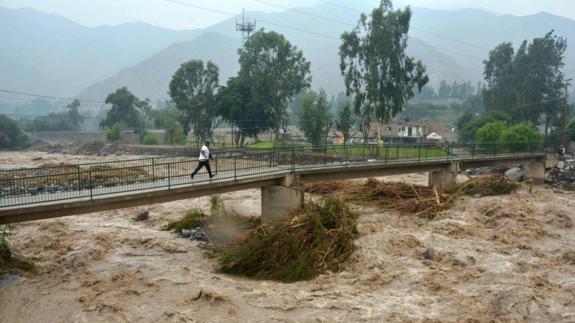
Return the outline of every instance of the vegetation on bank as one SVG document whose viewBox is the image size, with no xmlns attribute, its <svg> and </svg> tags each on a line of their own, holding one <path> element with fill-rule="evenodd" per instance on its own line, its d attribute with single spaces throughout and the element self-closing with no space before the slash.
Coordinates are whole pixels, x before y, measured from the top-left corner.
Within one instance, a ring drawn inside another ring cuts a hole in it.
<svg viewBox="0 0 575 323">
<path fill-rule="evenodd" d="M 292 282 L 311 279 L 327 271 L 339 272 L 355 248 L 354 241 L 358 235 L 356 227 L 358 215 L 347 208 L 341 200 L 328 198 L 320 204 L 309 202 L 289 220 L 260 226 L 245 238 L 232 245 L 222 248 L 219 260 L 219 272 L 259 279 L 277 280 L 284 282 Z"/>
<path fill-rule="evenodd" d="M 30 144 L 30 140 L 28 136 L 24 133 L 20 127 L 17 122 L 8 117 L 4 115 L 0 115 L 0 149 L 16 149 L 27 148 Z"/>
<path fill-rule="evenodd" d="M 29 260 L 13 251 L 10 244 L 8 240 L 13 233 L 13 227 L 9 225 L 0 225 L 0 276 L 4 275 L 12 271 L 17 269 L 25 271 L 30 271 L 34 269 L 34 264 Z"/>
</svg>

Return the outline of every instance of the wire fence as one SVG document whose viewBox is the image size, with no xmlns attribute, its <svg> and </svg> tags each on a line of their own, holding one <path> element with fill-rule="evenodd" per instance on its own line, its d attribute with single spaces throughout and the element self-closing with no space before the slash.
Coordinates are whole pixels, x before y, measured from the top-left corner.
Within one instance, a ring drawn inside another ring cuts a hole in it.
<svg viewBox="0 0 575 323">
<path fill-rule="evenodd" d="M 254 149 L 236 149 L 215 153 L 211 162 L 212 171 L 217 175 L 212 180 L 204 169 L 192 179 L 191 174 L 198 164 L 198 157 L 185 155 L 102 162 L 0 170 L 0 208 L 79 199 L 96 199 L 103 196 L 126 194 L 137 192 L 169 189 L 213 181 L 236 180 L 240 178 L 265 174 L 292 171 L 309 168 L 346 167 L 353 164 L 370 163 L 388 164 L 407 162 L 423 163 L 427 161 L 472 159 L 493 156 L 527 154 L 544 152 L 544 144 L 536 142 L 509 142 L 511 143 L 431 144 L 377 144 L 275 147 Z"/>
</svg>

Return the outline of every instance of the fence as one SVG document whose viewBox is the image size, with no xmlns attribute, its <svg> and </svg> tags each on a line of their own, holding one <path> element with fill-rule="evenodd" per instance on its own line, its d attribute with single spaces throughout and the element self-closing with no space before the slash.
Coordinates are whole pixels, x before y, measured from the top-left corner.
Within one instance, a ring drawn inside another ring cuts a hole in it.
<svg viewBox="0 0 575 323">
<path fill-rule="evenodd" d="M 95 199 L 102 196 L 142 191 L 161 190 L 210 181 L 204 170 L 192 180 L 190 175 L 197 165 L 197 156 L 178 156 L 156 157 L 128 160 L 15 169 L 0 170 L 0 208 L 75 199 Z M 423 162 L 433 160 L 473 159 L 478 157 L 543 152 L 542 143 L 526 142 L 510 143 L 433 144 L 393 145 L 342 145 L 277 147 L 266 149 L 236 149 L 217 153 L 211 163 L 213 170 L 217 175 L 216 180 L 234 180 L 242 177 L 314 167 L 346 167 L 351 164 L 370 163 L 378 163 Z"/>
</svg>

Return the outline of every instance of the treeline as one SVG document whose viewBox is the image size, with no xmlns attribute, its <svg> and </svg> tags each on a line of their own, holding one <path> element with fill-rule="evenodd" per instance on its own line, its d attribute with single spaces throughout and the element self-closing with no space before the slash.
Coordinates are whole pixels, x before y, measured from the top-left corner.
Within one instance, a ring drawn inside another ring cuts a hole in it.
<svg viewBox="0 0 575 323">
<path fill-rule="evenodd" d="M 150 136 L 146 131 L 146 125 L 152 122 L 165 128 L 177 138 L 186 138 L 189 134 L 198 142 L 213 138 L 215 127 L 225 123 L 233 128 L 233 144 L 242 146 L 247 138 L 254 137 L 263 131 L 272 131 L 276 140 L 281 141 L 286 137 L 291 118 L 287 106 L 292 106 L 292 123 L 295 118 L 310 143 L 323 144 L 330 130 L 338 130 L 344 138 L 349 137 L 354 126 L 366 139 L 373 121 L 387 122 L 402 111 L 409 100 L 428 83 L 425 66 L 420 62 L 406 55 L 407 37 L 411 15 L 410 9 L 394 10 L 390 0 L 383 0 L 370 16 L 362 16 L 354 30 L 343 34 L 339 53 L 341 60 L 340 69 L 345 81 L 346 91 L 345 98 L 336 103 L 329 103 L 325 91 L 310 91 L 311 80 L 310 65 L 301 50 L 294 46 L 281 34 L 261 30 L 253 34 L 238 52 L 240 68 L 239 73 L 229 79 L 224 86 L 219 86 L 219 67 L 211 61 L 192 60 L 181 65 L 172 78 L 168 90 L 174 109 L 159 114 L 150 108 L 149 103 L 136 97 L 125 87 L 107 96 L 106 103 L 112 106 L 104 120 L 100 124 L 102 128 L 109 129 L 109 138 L 116 140 L 123 127 L 134 129 L 144 141 Z M 167 117 L 164 121 L 159 121 L 160 117 Z"/>
<path fill-rule="evenodd" d="M 488 59 L 484 61 L 484 75 L 486 86 L 481 93 L 483 108 L 480 112 L 469 110 L 463 114 L 457 125 L 461 141 L 500 141 L 512 139 L 517 141 L 541 139 L 535 126 L 540 124 L 543 128 L 543 133 L 549 144 L 556 144 L 561 140 L 562 126 L 564 119 L 562 112 L 565 102 L 564 92 L 569 84 L 562 70 L 564 66 L 563 60 L 567 45 L 566 40 L 557 36 L 551 31 L 542 37 L 533 39 L 531 43 L 524 41 L 516 51 L 511 43 L 502 43 L 489 53 Z"/>
<path fill-rule="evenodd" d="M 221 86 L 218 66 L 210 61 L 192 60 L 182 64 L 172 77 L 168 91 L 170 99 L 162 109 L 153 109 L 149 101 L 138 98 L 127 88 L 121 88 L 108 95 L 105 102 L 111 106 L 99 124 L 111 141 L 120 140 L 123 129 L 130 129 L 139 134 L 142 143 L 157 144 L 160 140 L 146 129 L 165 128 L 165 144 L 182 144 L 191 136 L 195 143 L 214 138 L 214 129 L 222 124 L 233 128 L 233 145 L 243 146 L 247 138 L 253 138 L 263 131 L 272 131 L 275 140 L 281 141 L 287 137 L 290 124 L 297 124 L 311 144 L 324 144 L 330 132 L 337 132 L 346 141 L 357 132 L 367 141 L 373 122 L 386 123 L 396 117 L 413 120 L 442 120 L 454 123 L 462 141 L 533 140 L 539 138 L 535 126 L 542 125 L 547 139 L 554 142 L 558 141 L 564 119 L 561 112 L 567 80 L 562 72 L 567 41 L 551 32 L 529 43 L 525 40 L 516 51 L 510 43 L 503 43 L 492 50 L 484 63 L 485 86 L 442 81 L 437 90 L 427 85 L 429 81 L 424 64 L 405 54 L 411 14 L 411 9 L 395 10 L 389 0 L 382 0 L 369 16 L 363 14 L 354 30 L 342 34 L 339 50 L 340 68 L 347 91 L 329 99 L 323 90 L 311 91 L 310 64 L 302 52 L 279 33 L 261 30 L 253 34 L 238 51 L 240 70 Z M 67 110 L 23 123 L 24 129 L 77 129 L 82 123 L 77 102 L 69 105 Z M 416 96 L 422 98 L 457 99 L 456 103 L 444 105 L 410 101 Z M 6 142 L 16 142 L 6 130 L 0 128 Z M 568 130 L 575 136 L 575 119 Z"/>
<path fill-rule="evenodd" d="M 432 85 L 427 85 L 423 87 L 421 91 L 415 95 L 415 99 L 422 100 L 452 99 L 464 100 L 474 95 L 481 93 L 482 89 L 481 83 L 478 83 L 476 87 L 472 85 L 471 81 L 463 82 L 459 83 L 458 81 L 455 81 L 450 84 L 445 80 L 441 80 L 439 87 L 436 90 Z"/>
</svg>

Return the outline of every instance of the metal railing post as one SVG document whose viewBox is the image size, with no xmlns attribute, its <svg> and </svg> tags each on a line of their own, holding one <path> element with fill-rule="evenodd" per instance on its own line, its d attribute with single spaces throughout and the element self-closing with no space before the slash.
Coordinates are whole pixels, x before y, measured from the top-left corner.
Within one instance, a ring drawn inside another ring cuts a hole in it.
<svg viewBox="0 0 575 323">
<path fill-rule="evenodd" d="M 167 165 L 168 184 L 168 190 L 172 189 L 171 188 L 171 163 L 168 162 Z"/>
<path fill-rule="evenodd" d="M 155 173 L 155 158 L 152 158 L 151 163 L 152 161 L 152 181 L 155 183 L 156 178 Z"/>
<path fill-rule="evenodd" d="M 296 162 L 295 151 L 295 147 L 292 147 L 292 154 L 291 152 L 292 158 L 292 171 L 295 171 L 296 165 L 295 166 Z"/>
<path fill-rule="evenodd" d="M 347 168 L 348 164 L 348 151 L 347 146 L 344 147 L 345 159 L 345 165 Z"/>
<path fill-rule="evenodd" d="M 89 180 L 90 196 L 90 200 L 93 200 L 93 185 L 92 172 L 93 171 L 89 170 Z"/>
<path fill-rule="evenodd" d="M 81 191 L 81 182 L 80 165 L 78 164 L 76 165 L 77 175 L 77 183 L 78 181 L 77 190 L 80 191 Z"/>
<path fill-rule="evenodd" d="M 418 162 L 421 162 L 421 144 L 422 143 L 418 144 Z"/>
<path fill-rule="evenodd" d="M 271 152 L 270 159 L 269 167 L 273 167 L 274 156 L 275 148 L 272 146 Z"/>
<path fill-rule="evenodd" d="M 237 157 L 234 153 L 234 180 L 237 180 Z"/>
<path fill-rule="evenodd" d="M 386 145 L 385 145 L 384 150 L 385 152 L 385 156 L 384 158 L 386 165 L 388 161 L 389 150 L 389 147 Z"/>
</svg>

